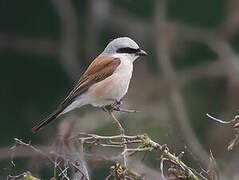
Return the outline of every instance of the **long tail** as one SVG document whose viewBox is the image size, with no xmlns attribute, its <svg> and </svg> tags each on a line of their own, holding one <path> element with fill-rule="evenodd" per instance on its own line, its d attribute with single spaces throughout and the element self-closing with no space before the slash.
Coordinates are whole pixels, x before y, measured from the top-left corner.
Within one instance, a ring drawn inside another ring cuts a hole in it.
<svg viewBox="0 0 239 180">
<path fill-rule="evenodd" d="M 64 106 L 60 106 L 62 107 L 59 107 L 56 111 L 51 114 L 46 118 L 43 120 L 38 124 L 33 127 L 32 130 L 34 133 L 38 131 L 48 124 L 59 116 L 57 115 L 61 115 L 59 114 L 64 111 L 65 107 Z"/>
</svg>

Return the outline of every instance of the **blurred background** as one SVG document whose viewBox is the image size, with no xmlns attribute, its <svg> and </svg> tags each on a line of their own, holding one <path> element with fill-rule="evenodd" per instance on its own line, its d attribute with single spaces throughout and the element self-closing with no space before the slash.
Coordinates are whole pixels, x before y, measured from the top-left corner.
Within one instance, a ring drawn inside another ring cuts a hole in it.
<svg viewBox="0 0 239 180">
<path fill-rule="evenodd" d="M 122 36 L 130 36 L 150 55 L 139 59 L 135 62 L 134 73 L 128 93 L 123 102 L 122 107 L 132 109 L 141 110 L 138 114 L 120 114 L 119 117 L 128 134 L 133 135 L 146 133 L 154 140 L 162 144 L 167 144 L 172 152 L 178 153 L 185 151 L 184 161 L 195 169 L 207 168 L 209 160 L 208 155 L 211 149 L 217 161 L 222 179 L 239 179 L 238 158 L 238 146 L 231 152 L 226 152 L 226 147 L 234 135 L 232 128 L 215 122 L 207 118 L 205 114 L 209 113 L 219 118 L 228 120 L 233 119 L 239 108 L 239 61 L 238 57 L 239 43 L 239 0 L 202 0 L 198 1 L 186 0 L 120 0 L 40 0 L 36 1 L 28 0 L 15 1 L 11 0 L 0 0 L 0 79 L 1 83 L 0 94 L 0 116 L 1 120 L 0 133 L 0 179 L 5 179 L 8 174 L 16 174 L 28 170 L 43 179 L 49 179 L 52 175 L 51 165 L 45 161 L 37 159 L 29 153 L 19 152 L 15 161 L 16 167 L 11 166 L 9 148 L 14 142 L 12 138 L 16 137 L 31 142 L 38 147 L 42 146 L 50 148 L 58 135 L 63 133 L 65 127 L 72 123 L 72 135 L 80 131 L 105 135 L 112 135 L 117 134 L 117 128 L 108 115 L 100 109 L 87 106 L 66 115 L 36 134 L 31 133 L 31 127 L 57 108 L 59 103 L 65 98 L 90 63 L 104 48 L 112 39 Z M 109 172 L 110 163 L 96 164 L 88 163 L 92 179 L 104 179 Z M 145 167 L 159 171 L 158 153 L 152 153 L 143 158 L 144 154 L 136 157 Z"/>
</svg>

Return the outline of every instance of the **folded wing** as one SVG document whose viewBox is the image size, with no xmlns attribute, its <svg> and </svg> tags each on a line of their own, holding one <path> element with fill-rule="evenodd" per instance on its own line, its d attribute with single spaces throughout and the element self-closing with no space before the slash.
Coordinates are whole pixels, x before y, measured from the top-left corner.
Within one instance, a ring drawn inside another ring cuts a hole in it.
<svg viewBox="0 0 239 180">
<path fill-rule="evenodd" d="M 120 59 L 106 56 L 100 56 L 95 59 L 90 65 L 86 71 L 79 80 L 74 88 L 67 97 L 61 104 L 59 108 L 45 119 L 43 120 L 32 128 L 33 132 L 36 132 L 45 126 L 58 117 L 64 110 L 67 107 L 78 97 L 89 89 L 92 85 L 105 79 L 113 74 L 113 73 L 120 64 Z"/>
</svg>

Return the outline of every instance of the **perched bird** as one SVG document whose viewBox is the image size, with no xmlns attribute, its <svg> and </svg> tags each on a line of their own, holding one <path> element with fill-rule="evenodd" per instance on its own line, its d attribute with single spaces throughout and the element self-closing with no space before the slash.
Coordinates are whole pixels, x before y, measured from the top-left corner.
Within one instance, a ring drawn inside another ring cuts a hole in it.
<svg viewBox="0 0 239 180">
<path fill-rule="evenodd" d="M 74 88 L 67 97 L 60 105 L 58 109 L 41 122 L 32 128 L 33 132 L 36 132 L 61 115 L 66 113 L 76 108 L 78 108 L 84 105 L 90 104 L 97 107 L 105 107 L 119 101 L 124 97 L 128 90 L 129 85 L 133 70 L 133 62 L 140 56 L 144 56 L 148 54 L 144 50 L 140 49 L 136 42 L 128 37 L 121 37 L 113 40 L 109 43 L 101 54 L 91 63 Z"/>
</svg>

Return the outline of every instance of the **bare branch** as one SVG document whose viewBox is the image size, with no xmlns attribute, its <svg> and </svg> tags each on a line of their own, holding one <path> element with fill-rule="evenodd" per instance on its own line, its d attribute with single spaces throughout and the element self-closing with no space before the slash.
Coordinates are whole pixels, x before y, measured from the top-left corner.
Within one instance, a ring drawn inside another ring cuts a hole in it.
<svg viewBox="0 0 239 180">
<path fill-rule="evenodd" d="M 132 140 L 140 140 L 140 144 L 138 148 L 134 148 L 126 147 L 128 148 L 123 148 L 123 152 L 121 154 L 125 155 L 127 159 L 127 155 L 131 152 L 139 152 L 146 151 L 159 150 L 162 154 L 163 158 L 169 159 L 170 161 L 182 169 L 183 172 L 189 177 L 193 179 L 199 179 L 189 167 L 181 161 L 181 155 L 178 156 L 180 157 L 177 157 L 169 152 L 167 146 L 163 146 L 151 140 L 147 135 L 129 136 L 121 135 L 105 137 L 106 136 L 102 136 L 91 134 L 90 133 L 89 137 L 83 137 L 82 140 L 83 138 L 85 143 L 86 142 L 93 139 L 96 140 L 102 140 L 109 139 L 113 140 L 121 139 L 121 141 L 117 143 L 119 144 L 122 143 L 126 140 L 126 142 L 128 142 L 127 139 Z M 124 166 L 126 170 L 128 168 Z"/>
</svg>

